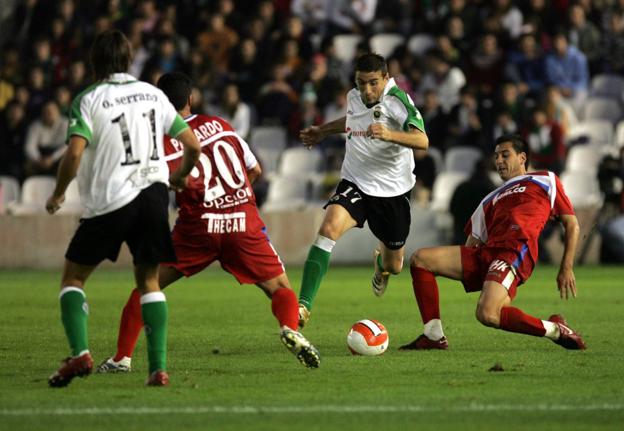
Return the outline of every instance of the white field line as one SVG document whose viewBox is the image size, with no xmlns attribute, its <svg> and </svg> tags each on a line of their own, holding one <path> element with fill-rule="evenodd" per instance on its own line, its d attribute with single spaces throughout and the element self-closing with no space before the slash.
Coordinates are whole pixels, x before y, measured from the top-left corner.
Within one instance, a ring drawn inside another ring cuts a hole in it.
<svg viewBox="0 0 624 431">
<path fill-rule="evenodd" d="M 141 415 L 157 415 L 184 414 L 188 415 L 205 414 L 229 414 L 233 415 L 274 414 L 338 413 L 342 414 L 383 413 L 462 412 L 474 413 L 485 412 L 538 412 L 581 411 L 624 411 L 624 404 L 594 404 L 582 405 L 560 404 L 473 404 L 450 406 L 405 405 L 393 406 L 357 405 L 277 406 L 205 406 L 183 407 L 114 407 L 108 408 L 98 407 L 35 409 L 0 409 L 0 416 L 78 416 Z"/>
</svg>

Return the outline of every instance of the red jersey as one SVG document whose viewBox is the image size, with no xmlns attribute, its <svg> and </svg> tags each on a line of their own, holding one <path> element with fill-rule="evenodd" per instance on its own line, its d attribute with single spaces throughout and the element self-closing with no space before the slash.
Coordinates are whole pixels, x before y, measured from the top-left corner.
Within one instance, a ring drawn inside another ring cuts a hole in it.
<svg viewBox="0 0 624 431">
<path fill-rule="evenodd" d="M 551 218 L 563 215 L 574 215 L 574 211 L 558 177 L 553 172 L 541 171 L 512 178 L 486 196 L 476 209 L 465 227 L 465 234 L 473 236 L 491 247 L 514 248 L 519 254 L 518 263 L 524 258 L 527 251 L 533 263 L 537 262 L 538 252 L 538 238 L 547 221 Z"/>
<path fill-rule="evenodd" d="M 187 187 L 183 191 L 176 193 L 176 199 L 179 209 L 179 221 L 190 225 L 207 224 L 207 234 L 215 234 L 246 232 L 250 230 L 249 222 L 256 224 L 256 218 L 261 223 L 255 201 L 255 196 L 246 172 L 258 163 L 248 145 L 232 128 L 225 120 L 215 116 L 193 115 L 184 119 L 192 129 L 201 145 L 201 151 L 198 162 L 189 175 Z M 183 145 L 177 140 L 167 136 L 164 141 L 166 158 L 171 172 L 177 169 L 182 161 Z"/>
</svg>

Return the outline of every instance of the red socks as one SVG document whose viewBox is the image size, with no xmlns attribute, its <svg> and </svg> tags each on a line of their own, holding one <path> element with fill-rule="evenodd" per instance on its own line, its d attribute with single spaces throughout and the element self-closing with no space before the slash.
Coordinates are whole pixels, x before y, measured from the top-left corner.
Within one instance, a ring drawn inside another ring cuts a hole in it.
<svg viewBox="0 0 624 431">
<path fill-rule="evenodd" d="M 410 270 L 412 278 L 412 283 L 413 289 L 419 308 L 422 317 L 423 323 L 426 323 L 433 319 L 440 319 L 439 300 L 439 294 L 437 282 L 433 273 L 420 267 L 411 266 Z"/>
<path fill-rule="evenodd" d="M 299 318 L 298 317 L 298 302 L 297 297 L 293 290 L 286 288 L 278 288 L 272 295 L 272 300 L 271 307 L 274 315 L 278 321 L 280 326 L 286 326 L 293 330 L 297 331 Z"/>
<path fill-rule="evenodd" d="M 121 360 L 124 356 L 128 357 L 132 357 L 133 351 L 135 347 L 141 331 L 143 327 L 143 323 L 140 299 L 141 295 L 137 288 L 134 288 L 123 310 L 121 318 L 117 346 L 117 352 L 113 360 L 117 361 Z"/>
<path fill-rule="evenodd" d="M 546 331 L 541 320 L 537 318 L 524 313 L 522 310 L 512 307 L 504 307 L 501 309 L 500 320 L 500 328 L 507 331 L 526 334 L 541 337 L 545 335 Z"/>
</svg>

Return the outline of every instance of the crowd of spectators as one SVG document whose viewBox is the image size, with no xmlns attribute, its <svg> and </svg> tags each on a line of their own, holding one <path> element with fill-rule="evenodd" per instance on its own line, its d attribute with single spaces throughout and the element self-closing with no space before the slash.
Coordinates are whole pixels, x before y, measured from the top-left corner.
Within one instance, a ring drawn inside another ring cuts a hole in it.
<svg viewBox="0 0 624 431">
<path fill-rule="evenodd" d="M 488 155 L 497 136 L 514 131 L 526 136 L 534 152 L 533 165 L 560 173 L 566 153 L 564 140 L 586 98 L 592 76 L 603 73 L 624 74 L 624 0 L 431 0 L 89 0 L 8 0 L 0 18 L 0 174 L 22 179 L 31 174 L 52 174 L 62 152 L 67 113 L 72 99 L 89 84 L 88 47 L 96 34 L 111 27 L 123 30 L 135 49 L 130 73 L 153 84 L 162 73 L 178 70 L 188 73 L 195 84 L 193 110 L 225 116 L 245 138 L 256 125 L 280 125 L 287 129 L 293 145 L 301 128 L 340 117 L 345 107 L 345 92 L 353 86 L 353 64 L 339 60 L 334 45 L 335 36 L 346 33 L 364 36 L 356 52 L 368 51 L 368 37 L 383 32 L 401 33 L 407 42 L 413 34 L 430 34 L 436 45 L 419 56 L 402 44 L 388 58 L 390 73 L 420 107 L 432 145 L 442 153 L 456 145 L 475 146 Z M 425 171 L 422 176 L 430 187 L 434 177 Z"/>
</svg>

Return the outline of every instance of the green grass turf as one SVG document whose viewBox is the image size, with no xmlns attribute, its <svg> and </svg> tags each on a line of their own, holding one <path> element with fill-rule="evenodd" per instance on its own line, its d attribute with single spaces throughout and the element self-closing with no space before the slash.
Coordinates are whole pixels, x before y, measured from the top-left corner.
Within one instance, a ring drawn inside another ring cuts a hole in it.
<svg viewBox="0 0 624 431">
<path fill-rule="evenodd" d="M 231 276 L 215 268 L 166 289 L 170 307 L 169 368 L 172 386 L 165 388 L 145 388 L 146 356 L 143 336 L 139 343 L 130 375 L 93 375 L 85 379 L 75 379 L 67 389 L 48 389 L 46 380 L 68 351 L 59 316 L 58 295 L 60 272 L 0 271 L 1 313 L 0 430 L 94 430 L 249 429 L 362 430 L 413 429 L 424 430 L 581 430 L 624 429 L 624 348 L 622 342 L 622 311 L 624 303 L 624 268 L 607 267 L 577 268 L 578 299 L 561 302 L 555 287 L 556 268 L 538 268 L 529 283 L 521 288 L 514 305 L 543 318 L 558 311 L 564 314 L 572 327 L 583 333 L 589 348 L 586 352 L 567 351 L 547 340 L 498 331 L 481 326 L 473 317 L 477 294 L 466 295 L 458 282 L 440 281 L 442 316 L 451 348 L 445 352 L 400 352 L 396 349 L 422 332 L 407 270 L 393 279 L 384 298 L 373 297 L 369 283 L 370 268 L 331 268 L 320 290 L 306 334 L 322 353 L 321 369 L 307 370 L 281 345 L 268 299 L 255 286 L 239 286 Z M 119 315 L 131 287 L 131 272 L 98 270 L 86 286 L 90 310 L 90 347 L 97 363 L 114 352 Z M 362 318 L 376 318 L 386 325 L 390 335 L 390 350 L 381 357 L 353 357 L 346 349 L 346 334 L 351 324 Z M 300 270 L 292 268 L 289 275 L 297 291 L 301 274 Z M 503 372 L 487 371 L 496 363 L 502 364 Z"/>
</svg>

